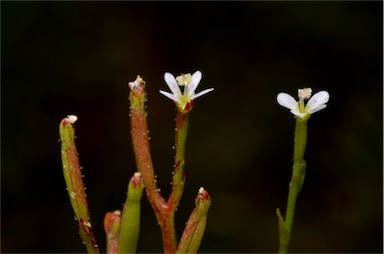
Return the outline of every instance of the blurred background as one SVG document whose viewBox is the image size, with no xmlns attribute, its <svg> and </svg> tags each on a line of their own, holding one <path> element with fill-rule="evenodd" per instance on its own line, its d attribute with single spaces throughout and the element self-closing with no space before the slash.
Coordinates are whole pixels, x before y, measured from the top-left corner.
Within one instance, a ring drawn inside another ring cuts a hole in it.
<svg viewBox="0 0 384 254">
<path fill-rule="evenodd" d="M 175 105 L 159 93 L 159 89 L 168 90 L 162 76 L 168 71 L 175 75 L 202 70 L 203 77 L 197 91 L 214 86 L 215 91 L 196 100 L 191 115 L 186 154 L 186 189 L 176 216 L 177 231 L 180 236 L 194 204 L 194 199 L 200 186 L 204 186 L 211 194 L 212 202 L 205 236 L 199 252 L 277 252 L 278 242 L 276 207 L 285 210 L 292 164 L 294 116 L 276 103 L 276 94 L 286 92 L 296 97 L 298 88 L 311 87 L 314 91 L 327 90 L 332 96 L 326 109 L 312 116 L 308 123 L 307 176 L 298 201 L 291 246 L 291 252 L 383 252 L 383 5 L 382 1 L 292 2 L 8 2 L 1 1 L 1 252 L 84 252 L 62 174 L 58 124 L 68 114 L 75 114 L 80 118 L 76 124 L 76 140 L 84 175 L 92 222 L 101 251 L 105 251 L 105 237 L 102 221 L 106 212 L 122 208 L 129 179 L 136 170 L 131 142 L 127 83 L 140 74 L 147 82 L 148 101 L 147 105 L 152 154 L 159 185 L 165 197 L 169 195 L 173 158 Z M 138 252 L 162 252 L 161 232 L 145 196 L 142 201 L 142 225 Z"/>
</svg>

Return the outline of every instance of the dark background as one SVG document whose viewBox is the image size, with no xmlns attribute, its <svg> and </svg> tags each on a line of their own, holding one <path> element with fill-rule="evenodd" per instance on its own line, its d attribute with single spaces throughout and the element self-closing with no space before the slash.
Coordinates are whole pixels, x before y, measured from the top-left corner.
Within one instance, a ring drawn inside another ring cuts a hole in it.
<svg viewBox="0 0 384 254">
<path fill-rule="evenodd" d="M 382 30 L 383 6 L 381 1 L 297 2 L 7 2 L 1 1 L 1 252 L 84 252 L 67 194 L 61 168 L 58 123 L 68 114 L 75 114 L 80 118 L 76 124 L 76 140 L 84 173 L 92 222 L 101 250 L 105 252 L 105 236 L 102 223 L 105 212 L 122 208 L 129 178 L 136 171 L 129 129 L 129 107 L 127 83 L 140 74 L 147 82 L 149 122 L 153 159 L 160 186 L 165 196 L 169 193 L 173 158 L 175 108 L 172 102 L 159 93 L 159 89 L 168 90 L 163 79 L 164 72 L 169 71 L 175 75 L 201 70 L 204 76 L 197 91 L 214 86 L 214 92 L 196 100 L 191 115 L 186 154 L 186 190 L 176 216 L 179 236 L 194 205 L 194 198 L 201 185 L 211 193 L 212 201 L 205 237 L 200 252 L 276 252 L 278 244 L 277 222 L 274 210 L 278 207 L 285 211 L 292 160 L 294 117 L 276 103 L 276 95 L 284 90 L 296 97 L 298 88 L 311 86 L 314 92 L 326 89 L 332 96 L 326 109 L 312 116 L 308 123 L 307 174 L 303 190 L 299 196 L 291 246 L 292 252 L 382 252 L 383 248 L 383 103 L 383 37 Z M 142 224 L 138 252 L 162 252 L 160 232 L 147 199 L 143 198 Z"/>
</svg>

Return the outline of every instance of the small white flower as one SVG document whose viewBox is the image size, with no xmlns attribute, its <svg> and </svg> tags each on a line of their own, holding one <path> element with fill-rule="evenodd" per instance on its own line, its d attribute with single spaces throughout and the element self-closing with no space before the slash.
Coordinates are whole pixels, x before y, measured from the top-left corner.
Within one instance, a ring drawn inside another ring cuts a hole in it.
<svg viewBox="0 0 384 254">
<path fill-rule="evenodd" d="M 312 92 L 312 88 L 306 88 L 304 89 L 298 89 L 298 93 L 299 101 L 297 101 L 290 95 L 286 93 L 279 93 L 277 96 L 277 102 L 282 106 L 286 108 L 290 109 L 291 113 L 298 117 L 303 118 L 307 116 L 326 108 L 326 104 L 329 100 L 329 93 L 326 91 L 322 91 L 318 92 L 311 97 Z M 304 105 L 304 99 L 309 99 L 306 105 Z"/>
<path fill-rule="evenodd" d="M 164 78 L 165 81 L 172 93 L 167 92 L 160 90 L 160 93 L 172 100 L 176 102 L 178 106 L 181 110 L 185 110 L 188 103 L 189 103 L 195 99 L 214 90 L 213 88 L 206 89 L 200 92 L 195 94 L 195 91 L 202 77 L 202 73 L 200 71 L 196 71 L 193 75 L 189 74 L 181 75 L 176 78 L 170 73 L 165 73 Z M 179 86 L 184 86 L 183 94 Z"/>
</svg>

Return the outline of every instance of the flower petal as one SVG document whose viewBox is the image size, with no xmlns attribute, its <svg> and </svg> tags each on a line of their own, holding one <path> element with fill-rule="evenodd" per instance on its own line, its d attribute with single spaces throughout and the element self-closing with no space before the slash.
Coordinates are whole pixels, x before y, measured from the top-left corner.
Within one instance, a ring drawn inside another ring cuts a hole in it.
<svg viewBox="0 0 384 254">
<path fill-rule="evenodd" d="M 210 89 L 206 89 L 198 93 L 193 95 L 191 98 L 191 100 L 195 100 L 194 99 L 199 97 L 210 92 L 214 90 L 214 88 L 208 88 Z"/>
<path fill-rule="evenodd" d="M 164 75 L 164 79 L 166 83 L 172 92 L 175 96 L 182 96 L 181 91 L 177 82 L 174 76 L 170 73 L 166 72 Z"/>
<path fill-rule="evenodd" d="M 178 101 L 178 100 L 174 94 L 160 90 L 159 91 L 160 93 L 172 100 L 176 102 Z"/>
<path fill-rule="evenodd" d="M 327 106 L 325 105 L 329 100 L 329 93 L 325 91 L 320 91 L 312 96 L 309 100 L 306 105 L 306 111 L 311 114 L 316 112 L 325 108 Z"/>
<path fill-rule="evenodd" d="M 291 110 L 293 110 L 299 112 L 298 109 L 298 102 L 290 95 L 286 93 L 279 93 L 277 96 L 277 100 L 278 104 L 282 106 Z"/>
<path fill-rule="evenodd" d="M 325 104 L 323 104 L 315 108 L 311 109 L 312 110 L 307 112 L 311 114 L 312 114 L 321 110 L 327 107 L 327 105 Z"/>
<path fill-rule="evenodd" d="M 202 73 L 200 71 L 196 71 L 192 76 L 191 79 L 192 79 L 191 83 L 186 87 L 188 87 L 187 91 L 188 93 L 188 97 L 191 97 L 194 93 L 194 92 L 199 84 L 202 77 Z"/>
</svg>

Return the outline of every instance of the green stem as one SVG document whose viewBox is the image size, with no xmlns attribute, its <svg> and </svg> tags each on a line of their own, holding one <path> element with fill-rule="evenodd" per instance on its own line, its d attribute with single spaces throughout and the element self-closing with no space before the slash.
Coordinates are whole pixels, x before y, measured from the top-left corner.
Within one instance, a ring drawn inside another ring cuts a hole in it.
<svg viewBox="0 0 384 254">
<path fill-rule="evenodd" d="M 183 169 L 185 162 L 185 148 L 187 137 L 189 121 L 189 113 L 184 113 L 178 110 L 176 118 L 175 148 L 176 149 L 175 160 L 175 167 L 173 173 L 172 187 L 172 191 L 168 200 L 168 204 L 172 207 L 173 210 L 176 209 L 182 196 L 184 188 L 185 180 L 185 174 Z"/>
<path fill-rule="evenodd" d="M 188 112 L 182 112 L 178 109 L 176 118 L 175 139 L 175 147 L 176 151 L 175 158 L 175 165 L 173 173 L 172 185 L 172 189 L 171 193 L 167 202 L 168 208 L 161 222 L 161 224 L 163 227 L 162 233 L 163 239 L 168 238 L 172 239 L 169 243 L 164 242 L 164 249 L 172 250 L 172 254 L 176 251 L 177 245 L 176 232 L 174 222 L 174 217 L 176 209 L 178 206 L 184 190 L 185 178 L 185 174 L 183 169 L 185 162 L 185 147 L 187 136 L 189 120 L 189 116 Z"/>
<path fill-rule="evenodd" d="M 140 228 L 140 213 L 141 207 L 140 203 L 144 187 L 143 181 L 140 173 L 135 173 L 131 179 L 128 186 L 127 197 L 123 210 L 121 221 L 118 249 L 118 253 L 135 253 L 136 251 Z"/>
<path fill-rule="evenodd" d="M 296 117 L 295 135 L 294 138 L 294 165 L 297 164 L 301 163 L 302 159 L 303 160 L 306 147 L 307 139 L 307 122 L 308 118 L 303 119 L 299 117 Z"/>
<path fill-rule="evenodd" d="M 78 222 L 79 226 L 80 235 L 89 253 L 99 253 L 99 249 L 92 231 L 91 223 L 89 215 L 88 206 L 82 178 L 82 174 L 77 151 L 74 139 L 75 133 L 74 128 L 72 124 L 77 120 L 72 121 L 72 117 L 78 119 L 74 116 L 69 116 L 62 120 L 59 126 L 59 131 L 61 142 L 61 149 L 63 172 L 71 204 Z"/>
<path fill-rule="evenodd" d="M 303 118 L 296 117 L 295 135 L 294 142 L 294 158 L 292 174 L 291 180 L 289 185 L 289 189 L 285 220 L 283 221 L 281 217 L 279 210 L 278 212 L 279 224 L 280 240 L 279 253 L 287 253 L 289 246 L 293 224 L 297 197 L 301 189 L 304 182 L 305 177 L 306 165 L 304 159 L 303 159 L 305 151 L 307 139 L 307 118 L 301 119 Z"/>
</svg>

